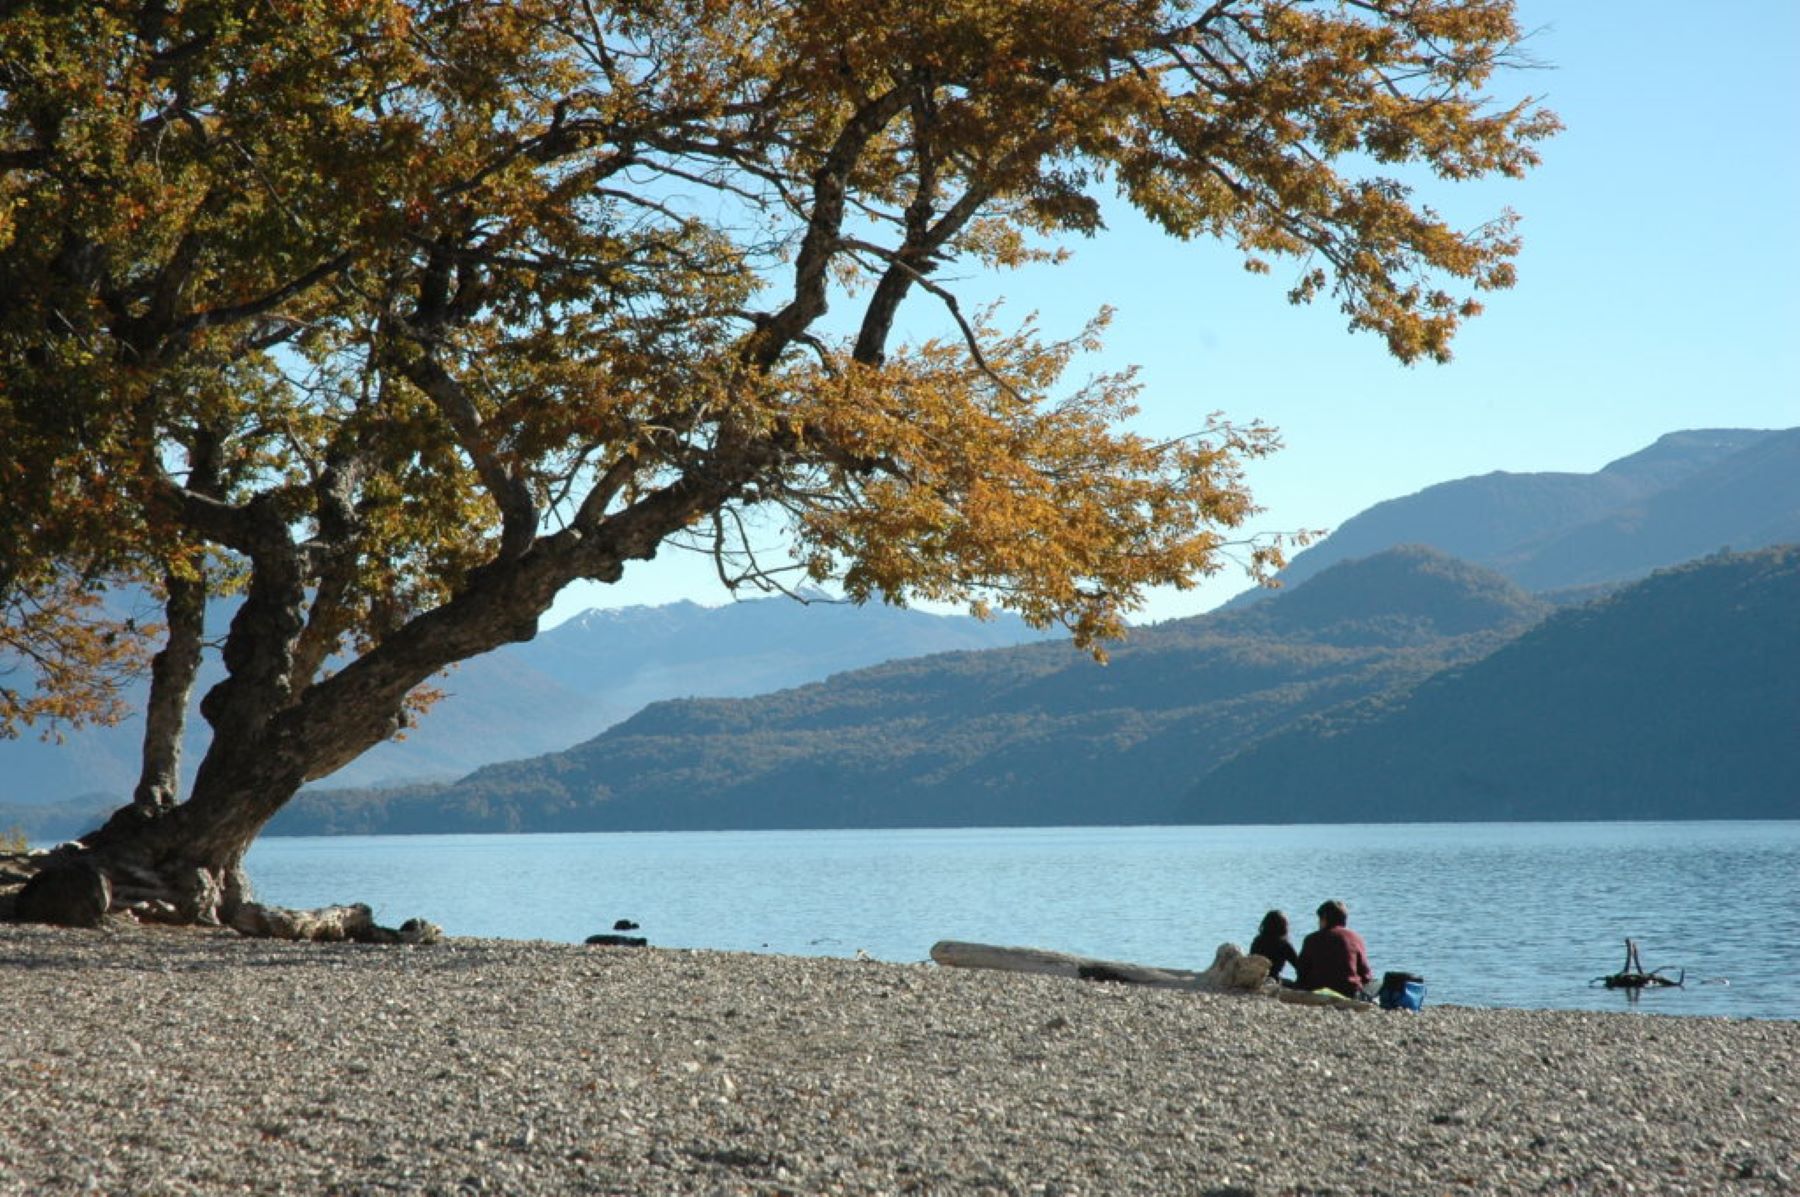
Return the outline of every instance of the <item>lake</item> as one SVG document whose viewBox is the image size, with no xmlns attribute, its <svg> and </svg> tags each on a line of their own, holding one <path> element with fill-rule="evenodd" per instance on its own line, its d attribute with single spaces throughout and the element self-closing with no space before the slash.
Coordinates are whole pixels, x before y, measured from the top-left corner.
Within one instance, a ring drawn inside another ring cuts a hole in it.
<svg viewBox="0 0 1800 1197">
<path fill-rule="evenodd" d="M 1429 1003 L 1800 1019 L 1800 821 L 1571 824 L 1480 824 L 799 831 L 387 837 L 264 838 L 247 859 L 259 898 L 291 907 L 367 901 L 384 924 L 425 916 L 452 935 L 578 942 L 629 917 L 654 946 L 921 961 L 939 938 L 1034 946 L 1168 967 L 1205 968 L 1221 941 L 1247 946 L 1265 909 L 1285 909 L 1298 942 L 1325 897 L 1345 899 L 1378 973 L 1394 968 L 1426 976 Z M 1687 987 L 1631 994 L 1591 987 L 1592 979 L 1621 970 L 1626 937 L 1637 940 L 1646 969 L 1687 970 Z"/>
</svg>

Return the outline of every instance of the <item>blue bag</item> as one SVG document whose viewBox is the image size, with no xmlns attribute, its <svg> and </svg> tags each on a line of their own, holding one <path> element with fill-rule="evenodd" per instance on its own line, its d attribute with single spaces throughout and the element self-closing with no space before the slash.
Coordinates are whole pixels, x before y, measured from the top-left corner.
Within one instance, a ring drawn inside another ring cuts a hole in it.
<svg viewBox="0 0 1800 1197">
<path fill-rule="evenodd" d="M 1403 972 L 1386 972 L 1377 996 L 1380 1007 L 1385 1010 L 1403 1010 L 1418 1012 L 1423 1005 L 1426 989 L 1424 978 L 1414 974 Z"/>
</svg>

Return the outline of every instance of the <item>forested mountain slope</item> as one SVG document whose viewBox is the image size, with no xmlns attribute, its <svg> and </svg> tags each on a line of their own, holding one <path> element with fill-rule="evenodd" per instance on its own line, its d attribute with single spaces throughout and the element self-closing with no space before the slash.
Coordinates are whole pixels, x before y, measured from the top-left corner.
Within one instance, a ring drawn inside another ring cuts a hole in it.
<svg viewBox="0 0 1800 1197">
<path fill-rule="evenodd" d="M 1010 614 L 986 621 L 906 609 L 767 599 L 707 607 L 690 602 L 589 611 L 525 641 L 470 660 L 435 683 L 446 696 L 402 739 L 381 744 L 329 779 L 337 786 L 392 784 L 420 779 L 450 781 L 484 764 L 567 748 L 657 700 L 680 696 L 742 696 L 795 686 L 838 672 L 901 657 L 1045 639 Z M 0 742 L 0 805 L 48 803 L 92 793 L 98 805 L 128 801 L 137 776 L 142 723 L 135 717 L 117 727 L 82 730 L 55 744 L 27 738 Z M 211 731 L 195 710 L 190 716 L 184 758 L 198 762 Z M 207 621 L 212 628 L 225 628 L 233 608 L 215 602 Z M 204 669 L 194 702 L 221 676 L 215 662 Z"/>
<path fill-rule="evenodd" d="M 1590 606 L 1565 610 L 1480 661 L 1429 678 L 1409 693 L 1386 696 L 1303 720 L 1227 761 L 1194 788 L 1179 812 L 1185 822 L 1254 822 L 1733 818 L 1800 818 L 1800 546 L 1724 554 L 1655 575 Z"/>
<path fill-rule="evenodd" d="M 1546 607 L 1500 577 L 1426 550 L 1404 549 L 1340 567 L 1250 610 L 1208 615 L 1137 630 L 1102 667 L 1062 642 L 913 659 L 837 676 L 823 683 L 752 699 L 665 701 L 567 752 L 485 768 L 444 790 L 305 796 L 278 819 L 278 831 L 435 831 L 1056 824 L 1166 821 L 1197 778 L 1247 743 L 1307 713 L 1415 681 L 1450 664 L 1473 659 L 1543 616 Z"/>
</svg>

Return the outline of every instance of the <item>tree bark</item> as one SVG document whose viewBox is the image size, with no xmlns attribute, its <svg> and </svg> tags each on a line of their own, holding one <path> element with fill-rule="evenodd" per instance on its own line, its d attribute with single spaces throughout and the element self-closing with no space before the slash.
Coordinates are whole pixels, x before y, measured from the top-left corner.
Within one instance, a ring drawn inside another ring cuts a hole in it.
<svg viewBox="0 0 1800 1197">
<path fill-rule="evenodd" d="M 171 573 L 165 580 L 168 597 L 164 607 L 168 630 L 165 644 L 152 661 L 150 689 L 146 704 L 141 772 L 133 797 L 134 805 L 148 812 L 173 806 L 180 792 L 180 767 L 187 706 L 201 663 L 206 595 L 205 578 L 182 578 Z"/>
</svg>

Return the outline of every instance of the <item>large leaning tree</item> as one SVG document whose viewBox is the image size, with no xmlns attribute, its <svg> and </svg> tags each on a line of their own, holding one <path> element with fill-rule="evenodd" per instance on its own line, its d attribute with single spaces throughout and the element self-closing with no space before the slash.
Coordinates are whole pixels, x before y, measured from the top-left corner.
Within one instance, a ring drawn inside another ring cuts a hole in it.
<svg viewBox="0 0 1800 1197">
<path fill-rule="evenodd" d="M 1283 266 L 1293 302 L 1327 299 L 1404 361 L 1442 358 L 1479 292 L 1512 283 L 1512 217 L 1458 229 L 1415 199 L 1409 181 L 1524 174 L 1556 120 L 1530 101 L 1496 102 L 1487 91 L 1520 51 L 1512 0 L 85 0 L 21 0 L 0 13 L 0 728 L 114 714 L 117 674 L 142 654 L 150 668 L 142 783 L 74 857 L 117 908 L 148 902 L 172 919 L 245 921 L 244 851 L 296 791 L 397 732 L 447 666 L 531 635 L 560 589 L 579 579 L 615 582 L 671 544 L 712 553 L 725 584 L 767 582 L 788 567 L 850 595 L 1004 606 L 1092 645 L 1114 635 L 1147 586 L 1189 583 L 1212 569 L 1252 509 L 1240 466 L 1274 446 L 1269 431 L 1196 420 L 1196 436 L 1161 442 L 1130 433 L 1131 375 L 1063 379 L 1099 325 L 1060 340 L 959 303 L 954 279 L 1053 256 L 1060 241 L 1100 229 L 1104 203 L 1130 203 L 1176 240 L 1223 239 L 1257 272 Z M 184 794 L 178 744 L 204 644 L 219 641 L 226 676 L 200 700 L 211 744 Z M 148 589 L 160 609 L 128 618 L 104 600 L 122 587 Z M 895 332 L 904 304 L 943 335 L 920 341 Z M 205 627 L 208 597 L 236 596 L 228 628 Z"/>
</svg>

